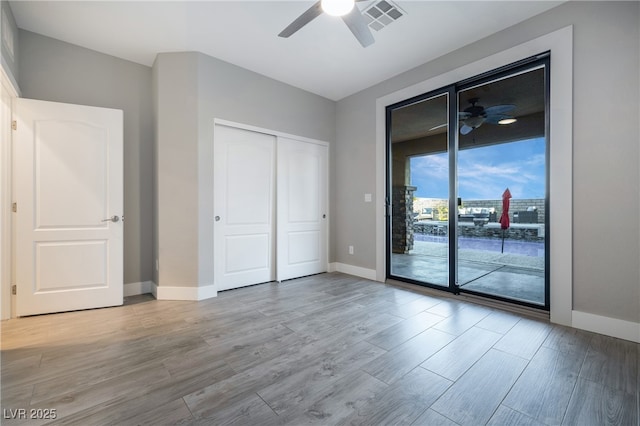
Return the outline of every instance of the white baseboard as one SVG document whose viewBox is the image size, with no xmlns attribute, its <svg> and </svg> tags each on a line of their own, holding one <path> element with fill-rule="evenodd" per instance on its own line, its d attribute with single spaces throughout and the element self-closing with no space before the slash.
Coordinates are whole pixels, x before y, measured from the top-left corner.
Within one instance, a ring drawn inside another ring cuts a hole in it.
<svg viewBox="0 0 640 426">
<path fill-rule="evenodd" d="M 613 318 L 601 316 L 573 310 L 572 313 L 572 326 L 576 328 L 635 342 L 640 344 L 640 323 L 637 323 Z"/>
<path fill-rule="evenodd" d="M 152 289 L 153 283 L 150 281 L 144 281 L 146 282 L 125 283 L 123 291 L 124 297 L 145 294 L 152 293 Z"/>
<path fill-rule="evenodd" d="M 154 282 L 152 292 L 157 300 L 174 300 L 197 301 L 208 299 L 217 296 L 217 289 L 215 285 L 211 285 L 196 287 L 182 287 L 158 286 Z"/>
<path fill-rule="evenodd" d="M 329 272 L 339 272 L 375 281 L 376 279 L 376 270 L 372 269 L 364 268 L 346 264 L 337 262 L 329 263 Z"/>
</svg>

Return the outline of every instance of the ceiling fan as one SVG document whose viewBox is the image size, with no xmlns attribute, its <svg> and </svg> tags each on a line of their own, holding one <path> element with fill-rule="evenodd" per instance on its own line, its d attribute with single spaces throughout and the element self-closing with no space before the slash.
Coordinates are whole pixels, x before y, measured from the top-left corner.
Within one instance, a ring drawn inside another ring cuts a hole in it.
<svg viewBox="0 0 640 426">
<path fill-rule="evenodd" d="M 510 124 L 517 121 L 512 117 L 505 114 L 515 109 L 516 105 L 498 105 L 485 108 L 480 105 L 476 105 L 479 99 L 477 98 L 472 98 L 468 101 L 472 104 L 460 113 L 459 111 L 459 120 L 462 124 L 460 131 L 461 135 L 466 135 L 486 122 L 492 124 Z"/>
<path fill-rule="evenodd" d="M 375 41 L 366 21 L 358 7 L 353 3 L 366 0 L 319 0 L 297 18 L 280 33 L 278 35 L 279 37 L 288 38 L 321 14 L 326 13 L 335 16 L 340 16 L 353 34 L 362 46 L 366 47 L 374 43 Z M 332 5 L 337 7 L 337 9 L 331 9 Z"/>
</svg>

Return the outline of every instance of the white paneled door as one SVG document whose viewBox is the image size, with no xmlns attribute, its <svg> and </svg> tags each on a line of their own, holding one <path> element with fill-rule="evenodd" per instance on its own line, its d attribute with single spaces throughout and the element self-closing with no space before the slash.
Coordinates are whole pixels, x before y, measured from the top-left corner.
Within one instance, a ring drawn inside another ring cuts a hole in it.
<svg viewBox="0 0 640 426">
<path fill-rule="evenodd" d="M 219 291 L 275 280 L 275 168 L 276 140 L 275 136 L 222 125 L 215 125 L 214 137 L 214 276 Z"/>
<path fill-rule="evenodd" d="M 326 145 L 305 142 L 280 136 L 278 140 L 277 167 L 277 277 L 278 281 L 319 273 L 327 271 L 327 242 L 328 156 L 328 149 Z"/>
<path fill-rule="evenodd" d="M 18 316 L 120 305 L 123 299 L 123 111 L 24 99 L 17 99 L 15 110 L 17 125 L 14 135 L 16 202 L 16 277 L 17 285 L 16 308 Z"/>
</svg>

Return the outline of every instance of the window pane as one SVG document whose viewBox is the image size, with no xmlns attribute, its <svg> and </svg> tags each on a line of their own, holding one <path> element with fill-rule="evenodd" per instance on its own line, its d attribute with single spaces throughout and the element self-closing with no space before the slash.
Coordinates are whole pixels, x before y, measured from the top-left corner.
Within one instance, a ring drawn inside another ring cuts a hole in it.
<svg viewBox="0 0 640 426">
<path fill-rule="evenodd" d="M 391 258 L 391 275 L 445 287 L 449 287 L 448 238 L 449 163 L 448 145 L 448 95 L 444 94 L 400 108 L 394 109 L 391 116 L 392 199 L 391 236 L 392 253 Z"/>
</svg>

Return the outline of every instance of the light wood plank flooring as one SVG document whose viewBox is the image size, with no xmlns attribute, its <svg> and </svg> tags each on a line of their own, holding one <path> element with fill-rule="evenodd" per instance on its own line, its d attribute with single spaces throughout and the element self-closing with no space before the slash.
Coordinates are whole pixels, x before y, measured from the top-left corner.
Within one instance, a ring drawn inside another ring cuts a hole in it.
<svg viewBox="0 0 640 426">
<path fill-rule="evenodd" d="M 271 284 L 266 284 L 220 293 L 219 297 L 201 302 L 156 301 L 149 295 L 130 297 L 122 307 L 47 315 L 2 322 L 2 424 L 140 425 L 261 425 L 401 425 L 639 425 L 639 345 L 469 303 L 455 298 L 435 296 L 334 273 Z M 30 409 L 55 410 L 56 419 L 36 420 L 28 417 L 47 413 Z"/>
</svg>

